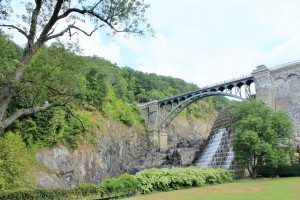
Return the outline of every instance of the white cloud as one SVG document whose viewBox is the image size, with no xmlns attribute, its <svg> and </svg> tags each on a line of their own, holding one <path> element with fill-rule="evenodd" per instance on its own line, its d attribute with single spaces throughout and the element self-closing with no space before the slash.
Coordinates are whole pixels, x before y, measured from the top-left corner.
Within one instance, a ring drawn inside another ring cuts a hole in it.
<svg viewBox="0 0 300 200">
<path fill-rule="evenodd" d="M 122 39 L 117 39 L 118 44 L 122 45 L 122 50 L 127 51 L 127 58 L 130 51 L 130 60 L 123 59 L 124 63 L 129 66 L 142 71 L 150 72 L 182 78 L 189 82 L 193 82 L 201 86 L 250 73 L 257 66 L 263 64 L 269 67 L 298 59 L 300 54 L 300 37 L 300 2 L 295 0 L 288 0 L 283 3 L 279 0 L 265 1 L 252 0 L 245 1 L 231 0 L 227 1 L 223 0 L 188 0 L 166 0 L 162 1 L 156 0 L 151 0 L 151 6 L 148 16 L 149 20 L 156 32 L 156 38 L 150 38 L 146 39 L 142 38 L 131 38 L 125 41 Z"/>
<path fill-rule="evenodd" d="M 120 54 L 121 49 L 114 40 L 109 40 L 105 41 L 104 39 L 105 37 L 104 33 L 102 34 L 101 30 L 93 33 L 92 36 L 88 36 L 78 31 L 76 35 L 75 34 L 72 38 L 73 41 L 77 39 L 81 48 L 83 48 L 83 54 L 91 56 L 96 55 L 100 57 L 102 57 L 114 63 L 120 63 L 122 62 Z M 92 31 L 94 27 L 91 23 L 87 22 L 83 23 L 78 23 L 77 26 L 84 30 L 88 33 Z M 66 41 L 70 39 L 68 35 L 67 34 L 60 38 L 64 41 Z"/>
<path fill-rule="evenodd" d="M 156 38 L 149 37 L 145 38 L 131 37 L 127 39 L 118 36 L 113 40 L 105 36 L 103 30 L 95 33 L 92 37 L 80 36 L 79 44 L 85 49 L 85 55 L 98 55 L 122 66 L 128 66 L 138 70 L 177 77 L 201 86 L 250 73 L 257 66 L 263 64 L 270 67 L 295 60 L 300 59 L 300 0 L 294 0 L 242 0 L 152 0 L 148 0 L 151 6 L 147 13 L 148 20 L 156 32 Z M 92 30 L 91 24 L 85 24 L 86 28 Z"/>
<path fill-rule="evenodd" d="M 90 37 L 85 36 L 81 37 L 80 36 L 79 45 L 84 47 L 84 49 L 83 53 L 86 55 L 96 55 L 100 57 L 102 57 L 114 63 L 121 63 L 120 51 L 120 47 L 115 43 L 112 40 L 110 43 L 106 44 L 101 40 L 101 37 L 99 33 L 98 32 L 96 33 Z"/>
</svg>

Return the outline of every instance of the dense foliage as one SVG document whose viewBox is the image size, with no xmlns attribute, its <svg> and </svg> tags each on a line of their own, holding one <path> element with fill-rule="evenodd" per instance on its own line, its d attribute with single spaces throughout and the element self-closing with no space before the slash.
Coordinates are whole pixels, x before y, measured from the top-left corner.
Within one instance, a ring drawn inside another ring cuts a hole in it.
<svg viewBox="0 0 300 200">
<path fill-rule="evenodd" d="M 160 169 L 151 169 L 142 171 L 137 173 L 136 177 L 139 183 L 139 193 L 145 194 L 157 191 L 167 191 L 193 187 L 198 186 L 202 186 L 205 184 L 212 184 L 228 182 L 232 181 L 233 177 L 230 171 L 224 169 L 218 168 L 207 168 L 191 167 L 186 168 L 182 168 Z"/>
<path fill-rule="evenodd" d="M 8 191 L 0 193 L 0 199 L 8 199 L 12 200 L 27 199 L 36 200 L 43 199 L 48 200 L 46 199 L 53 200 L 51 199 L 61 200 L 85 198 L 92 199 L 100 198 L 117 197 L 132 192 L 136 192 L 138 187 L 138 182 L 133 175 L 124 174 L 116 178 L 107 179 L 99 185 L 83 183 L 78 184 L 77 188 L 73 189 L 42 189 L 26 190 L 22 190 Z"/>
<path fill-rule="evenodd" d="M 0 192 L 17 189 L 24 188 L 30 184 L 32 178 L 31 161 L 31 156 L 26 147 L 20 135 L 17 135 L 9 131 L 4 137 L 0 137 Z"/>
<path fill-rule="evenodd" d="M 39 189 L 33 190 L 22 190 L 13 192 L 9 192 L 0 193 L 0 199 L 12 199 L 10 200 L 19 199 L 73 199 L 89 197 L 94 199 L 98 198 L 115 197 L 137 192 L 144 194 L 159 191 L 167 191 L 200 186 L 207 184 L 217 184 L 226 182 L 230 182 L 234 179 L 230 171 L 223 169 L 188 167 L 190 168 L 153 169 L 145 170 L 135 175 L 124 174 L 116 178 L 107 179 L 99 185 L 84 183 L 80 183 L 76 189 L 72 189 L 66 190 L 62 189 L 48 190 Z"/>
<path fill-rule="evenodd" d="M 235 134 L 233 140 L 233 148 L 237 165 L 247 168 L 252 178 L 256 178 L 258 171 L 258 167 L 263 165 L 274 166 L 280 166 L 290 164 L 290 156 L 292 148 L 292 144 L 291 143 L 293 135 L 293 130 L 292 123 L 284 111 L 276 111 L 269 107 L 264 102 L 253 99 L 251 100 L 245 101 L 238 104 L 231 110 L 233 114 L 236 122 L 232 126 L 234 129 Z"/>
</svg>

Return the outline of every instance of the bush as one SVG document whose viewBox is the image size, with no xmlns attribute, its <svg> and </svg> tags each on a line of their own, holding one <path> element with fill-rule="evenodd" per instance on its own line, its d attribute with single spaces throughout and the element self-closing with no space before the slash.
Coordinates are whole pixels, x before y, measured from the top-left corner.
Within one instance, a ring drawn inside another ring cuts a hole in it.
<svg viewBox="0 0 300 200">
<path fill-rule="evenodd" d="M 299 163 L 295 163 L 290 166 L 280 166 L 276 168 L 275 167 L 267 166 L 260 167 L 258 171 L 260 175 L 262 175 L 266 177 L 273 175 L 278 175 L 282 177 L 287 177 L 300 176 L 300 165 Z"/>
<path fill-rule="evenodd" d="M 23 190 L 8 191 L 1 193 L 0 194 L 0 199 L 18 200 L 22 199 L 31 200 L 41 200 L 39 199 L 48 200 L 54 200 L 52 199 L 58 200 L 73 199 L 77 199 L 77 197 L 85 197 L 93 195 L 97 195 L 99 197 L 103 197 L 104 193 L 101 187 L 100 187 L 96 185 L 91 185 L 91 184 L 87 186 L 74 189 L 51 189 L 53 190 L 45 189 Z"/>
<path fill-rule="evenodd" d="M 139 182 L 136 179 L 133 175 L 126 174 L 122 174 L 122 175 L 116 178 L 113 178 L 107 179 L 101 183 L 101 185 L 106 196 L 112 197 L 117 196 L 123 195 L 131 192 L 135 192 L 137 190 Z"/>
<path fill-rule="evenodd" d="M 32 178 L 31 161 L 32 159 L 20 135 L 15 134 L 11 132 L 7 132 L 4 137 L 0 137 L 0 191 L 26 188 L 27 185 L 32 182 Z"/>
<path fill-rule="evenodd" d="M 107 179 L 99 185 L 86 183 L 79 183 L 76 189 L 51 189 L 53 190 L 45 189 L 23 190 L 8 191 L 0 193 L 0 199 L 21 200 L 19 199 L 33 200 L 37 200 L 41 199 L 45 200 L 49 200 L 56 199 L 54 200 L 76 199 L 86 197 L 101 198 L 121 196 L 136 191 L 138 187 L 138 183 L 134 176 L 128 174 L 124 174 L 116 178 Z"/>
<path fill-rule="evenodd" d="M 139 183 L 139 191 L 143 194 L 150 193 L 156 191 L 167 191 L 188 188 L 195 186 L 201 186 L 205 184 L 213 184 L 218 183 L 229 182 L 233 180 L 233 176 L 231 172 L 227 170 L 219 168 L 216 169 L 212 168 L 206 168 L 191 167 L 187 168 L 182 168 L 160 169 L 152 169 L 141 171 L 135 176 Z"/>
<path fill-rule="evenodd" d="M 202 186 L 205 184 L 214 184 L 218 183 L 229 182 L 233 180 L 233 176 L 231 172 L 227 170 L 219 168 L 215 169 L 211 168 L 207 168 L 189 167 L 190 168 L 152 169 L 144 170 L 135 175 L 124 174 L 116 178 L 107 179 L 98 185 L 86 183 L 79 183 L 76 189 L 59 189 L 51 190 L 41 189 L 29 190 L 7 191 L 0 194 L 0 199 L 8 199 L 12 200 L 23 199 L 33 200 L 42 199 L 48 200 L 53 199 L 61 200 L 68 199 L 77 199 L 80 197 L 106 198 L 113 197 L 119 197 L 138 191 L 142 194 L 150 193 L 156 191 L 167 191 L 193 187 L 198 186 Z"/>
</svg>

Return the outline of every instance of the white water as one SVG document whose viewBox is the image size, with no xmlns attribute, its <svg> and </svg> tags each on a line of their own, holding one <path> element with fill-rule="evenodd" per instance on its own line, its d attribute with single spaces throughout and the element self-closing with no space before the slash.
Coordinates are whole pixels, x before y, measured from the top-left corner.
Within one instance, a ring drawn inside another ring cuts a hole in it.
<svg viewBox="0 0 300 200">
<path fill-rule="evenodd" d="M 199 159 L 199 160 L 196 164 L 196 166 L 210 166 L 213 160 L 213 156 L 215 155 L 218 148 L 221 142 L 221 139 L 226 130 L 227 129 L 219 129 L 218 131 L 214 132 L 214 133 L 211 137 L 209 142 L 208 143 Z"/>
<path fill-rule="evenodd" d="M 226 154 L 226 159 L 225 164 L 220 167 L 224 168 L 229 169 L 231 166 L 234 159 L 234 156 L 232 146 L 230 149 Z"/>
<path fill-rule="evenodd" d="M 197 166 L 221 167 L 224 168 L 229 169 L 232 165 L 234 158 L 233 150 L 231 144 L 231 137 L 230 133 L 225 129 L 227 128 L 222 128 L 213 133 L 207 145 L 200 156 L 196 165 Z"/>
</svg>

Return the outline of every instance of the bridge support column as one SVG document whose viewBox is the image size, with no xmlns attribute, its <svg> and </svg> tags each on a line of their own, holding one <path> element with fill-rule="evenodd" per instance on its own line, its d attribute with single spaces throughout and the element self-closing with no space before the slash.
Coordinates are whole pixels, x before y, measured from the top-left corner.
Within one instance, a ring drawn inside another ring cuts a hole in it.
<svg viewBox="0 0 300 200">
<path fill-rule="evenodd" d="M 159 142 L 160 140 L 159 148 L 162 149 L 167 149 L 168 147 L 168 141 L 167 132 L 165 128 L 162 128 L 159 133 L 160 138 Z"/>
<path fill-rule="evenodd" d="M 159 133 L 157 130 L 148 130 L 148 137 L 150 144 L 152 148 L 159 148 L 160 144 L 160 140 Z"/>
<path fill-rule="evenodd" d="M 157 101 L 153 101 L 146 104 L 140 105 L 139 106 L 141 113 L 147 125 L 148 137 L 152 148 L 159 148 L 164 149 L 168 148 L 167 139 L 167 131 L 165 130 L 161 130 L 159 122 L 159 106 Z"/>
</svg>

